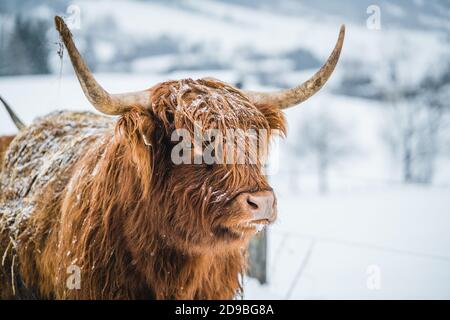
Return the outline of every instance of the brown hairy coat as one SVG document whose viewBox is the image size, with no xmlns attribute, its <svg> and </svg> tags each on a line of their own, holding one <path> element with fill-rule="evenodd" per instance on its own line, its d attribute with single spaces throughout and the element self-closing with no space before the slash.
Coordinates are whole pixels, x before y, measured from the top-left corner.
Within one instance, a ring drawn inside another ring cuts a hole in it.
<svg viewBox="0 0 450 320">
<path fill-rule="evenodd" d="M 214 79 L 188 80 L 165 82 L 151 88 L 152 107 L 148 109 L 136 107 L 126 112 L 117 120 L 88 113 L 56 113 L 40 119 L 17 136 L 8 149 L 0 179 L 0 282 L 0 298 L 101 299 L 231 299 L 241 290 L 239 276 L 245 271 L 247 244 L 252 234 L 236 232 L 233 228 L 246 218 L 232 200 L 242 191 L 271 190 L 259 164 L 174 165 L 169 157 L 174 143 L 169 140 L 174 129 L 184 128 L 192 132 L 196 121 L 201 121 L 204 129 L 213 128 L 224 130 L 231 128 L 260 129 L 285 131 L 285 120 L 278 108 L 266 105 L 255 105 L 239 90 Z M 69 289 L 66 284 L 69 267 L 75 265 L 81 268 L 81 289 Z"/>
<path fill-rule="evenodd" d="M 16 136 L 0 136 L 0 172 L 2 167 L 4 155 L 11 142 L 14 138 Z"/>
</svg>

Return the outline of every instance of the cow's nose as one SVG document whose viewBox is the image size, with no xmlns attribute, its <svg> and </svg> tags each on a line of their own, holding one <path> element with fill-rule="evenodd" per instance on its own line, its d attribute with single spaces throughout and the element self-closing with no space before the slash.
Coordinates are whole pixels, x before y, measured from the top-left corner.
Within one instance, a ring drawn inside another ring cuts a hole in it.
<svg viewBox="0 0 450 320">
<path fill-rule="evenodd" d="M 276 217 L 275 201 L 275 197 L 273 191 L 258 191 L 260 192 L 248 193 L 242 193 L 239 197 L 239 202 L 243 211 L 248 214 L 250 218 L 250 222 L 266 223 L 270 223 L 274 221 Z"/>
</svg>

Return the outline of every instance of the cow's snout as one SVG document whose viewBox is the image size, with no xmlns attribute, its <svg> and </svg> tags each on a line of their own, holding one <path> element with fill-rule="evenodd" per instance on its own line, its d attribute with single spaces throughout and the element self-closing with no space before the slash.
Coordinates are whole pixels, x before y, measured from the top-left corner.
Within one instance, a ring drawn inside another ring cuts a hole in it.
<svg viewBox="0 0 450 320">
<path fill-rule="evenodd" d="M 249 222 L 256 223 L 272 223 L 276 218 L 276 206 L 274 193 L 271 191 L 258 191 L 260 192 L 247 193 L 243 193 L 239 195 L 237 199 L 242 210 L 249 218 Z"/>
</svg>

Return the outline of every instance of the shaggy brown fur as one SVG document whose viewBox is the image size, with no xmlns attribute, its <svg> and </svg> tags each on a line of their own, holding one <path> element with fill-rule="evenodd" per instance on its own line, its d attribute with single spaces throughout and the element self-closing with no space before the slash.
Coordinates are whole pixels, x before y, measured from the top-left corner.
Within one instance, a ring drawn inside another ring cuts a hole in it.
<svg viewBox="0 0 450 320">
<path fill-rule="evenodd" d="M 246 246 L 252 234 L 238 225 L 247 219 L 233 200 L 240 192 L 271 189 L 259 165 L 174 165 L 169 158 L 173 144 L 169 138 L 176 127 L 192 131 L 195 121 L 201 121 L 204 128 L 259 128 L 284 130 L 284 120 L 280 110 L 270 106 L 255 106 L 237 89 L 216 80 L 188 80 L 165 82 L 152 88 L 152 108 L 148 110 L 137 107 L 124 114 L 117 120 L 88 113 L 56 113 L 40 119 L 16 137 L 6 153 L 3 173 L 0 178 L 0 282 L 0 298 L 113 299 L 231 299 L 240 291 L 239 277 L 245 270 Z M 72 264 L 81 267 L 81 288 L 71 290 L 66 286 L 67 270 Z"/>
<path fill-rule="evenodd" d="M 16 136 L 0 136 L 0 172 L 2 167 L 4 155 L 11 142 L 14 138 Z"/>
</svg>

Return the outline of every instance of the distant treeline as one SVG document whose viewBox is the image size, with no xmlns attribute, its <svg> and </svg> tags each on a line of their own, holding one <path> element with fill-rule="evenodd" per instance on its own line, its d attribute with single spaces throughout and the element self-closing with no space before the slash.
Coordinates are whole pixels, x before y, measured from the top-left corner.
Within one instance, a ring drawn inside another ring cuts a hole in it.
<svg viewBox="0 0 450 320">
<path fill-rule="evenodd" d="M 0 19 L 0 75 L 14 75 L 37 74 L 46 74 L 51 72 L 48 61 L 49 51 L 49 45 L 46 34 L 49 28 L 48 21 L 37 19 L 29 19 L 17 14 L 12 20 L 4 19 Z"/>
</svg>

